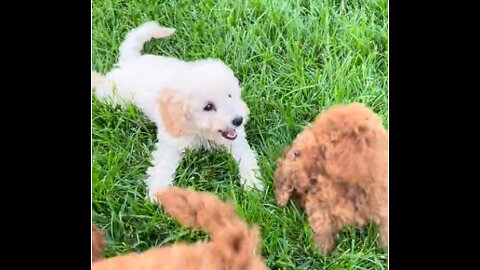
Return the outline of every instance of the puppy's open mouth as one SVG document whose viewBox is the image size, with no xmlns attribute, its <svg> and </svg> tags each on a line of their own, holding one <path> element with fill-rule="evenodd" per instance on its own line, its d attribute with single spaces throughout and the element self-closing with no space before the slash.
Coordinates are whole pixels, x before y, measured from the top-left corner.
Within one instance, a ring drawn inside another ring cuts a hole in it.
<svg viewBox="0 0 480 270">
<path fill-rule="evenodd" d="M 224 138 L 230 140 L 235 140 L 237 136 L 235 129 L 227 128 L 229 129 L 223 130 L 218 130 Z"/>
</svg>

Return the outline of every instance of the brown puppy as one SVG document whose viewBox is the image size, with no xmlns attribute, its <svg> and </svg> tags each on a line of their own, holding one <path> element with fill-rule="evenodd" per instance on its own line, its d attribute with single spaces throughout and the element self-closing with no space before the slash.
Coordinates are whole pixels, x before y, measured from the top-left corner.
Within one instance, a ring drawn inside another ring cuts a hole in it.
<svg viewBox="0 0 480 270">
<path fill-rule="evenodd" d="M 309 222 L 315 234 L 315 240 L 322 253 L 328 255 L 336 246 L 335 239 L 338 232 L 345 226 L 349 224 L 362 226 L 369 222 L 373 222 L 380 225 L 380 234 L 383 246 L 388 248 L 388 135 L 379 117 L 373 112 L 361 104 L 356 103 L 350 105 L 334 107 L 319 115 L 312 125 L 304 129 L 297 137 L 290 148 L 286 150 L 282 158 L 277 161 L 277 168 L 274 179 L 276 200 L 281 206 L 285 205 L 290 197 L 297 198 L 305 209 L 309 217 Z"/>
<path fill-rule="evenodd" d="M 103 257 L 103 252 L 105 244 L 104 239 L 104 235 L 103 233 L 96 225 L 92 224 L 92 262 L 94 262 L 102 259 Z"/>
<path fill-rule="evenodd" d="M 131 270 L 136 269 L 149 270 L 174 269 L 223 270 L 263 270 L 268 269 L 260 256 L 260 239 L 258 227 L 249 228 L 246 223 L 237 216 L 235 209 L 230 203 L 223 202 L 213 195 L 205 192 L 198 192 L 191 190 L 187 190 L 171 187 L 158 194 L 158 198 L 166 212 L 175 217 L 183 225 L 195 228 L 201 228 L 211 234 L 211 242 L 198 242 L 194 244 L 175 244 L 167 247 L 157 248 L 141 253 L 132 253 L 99 261 L 92 264 L 92 270 L 114 269 L 119 270 Z"/>
</svg>

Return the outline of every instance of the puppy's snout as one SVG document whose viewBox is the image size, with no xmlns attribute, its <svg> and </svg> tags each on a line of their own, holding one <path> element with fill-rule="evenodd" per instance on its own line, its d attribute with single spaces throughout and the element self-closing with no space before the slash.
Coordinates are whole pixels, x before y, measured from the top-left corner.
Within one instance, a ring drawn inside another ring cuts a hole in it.
<svg viewBox="0 0 480 270">
<path fill-rule="evenodd" d="M 236 127 L 240 126 L 243 122 L 243 117 L 239 116 L 241 117 L 237 117 L 232 120 L 232 124 Z"/>
</svg>

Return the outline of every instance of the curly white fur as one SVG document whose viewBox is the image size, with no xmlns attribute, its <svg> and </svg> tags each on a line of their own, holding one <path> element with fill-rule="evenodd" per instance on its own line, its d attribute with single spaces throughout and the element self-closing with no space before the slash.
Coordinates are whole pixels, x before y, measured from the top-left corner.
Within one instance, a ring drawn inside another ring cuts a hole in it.
<svg viewBox="0 0 480 270">
<path fill-rule="evenodd" d="M 207 59 L 189 62 L 170 57 L 140 54 L 143 44 L 152 38 L 167 37 L 174 33 L 174 29 L 162 27 L 155 22 L 148 22 L 129 32 L 120 48 L 119 62 L 105 77 L 92 71 L 92 85 L 99 100 L 120 104 L 132 103 L 141 109 L 158 127 L 156 149 L 153 153 L 153 166 L 149 168 L 147 181 L 150 198 L 154 200 L 157 191 L 172 184 L 173 177 L 186 148 L 196 148 L 208 145 L 211 141 L 215 146 L 227 147 L 238 164 L 242 184 L 248 187 L 255 187 L 262 190 L 263 186 L 258 177 L 258 166 L 255 154 L 247 142 L 244 126 L 248 119 L 249 110 L 241 97 L 241 90 L 238 80 L 231 69 L 219 60 Z"/>
</svg>

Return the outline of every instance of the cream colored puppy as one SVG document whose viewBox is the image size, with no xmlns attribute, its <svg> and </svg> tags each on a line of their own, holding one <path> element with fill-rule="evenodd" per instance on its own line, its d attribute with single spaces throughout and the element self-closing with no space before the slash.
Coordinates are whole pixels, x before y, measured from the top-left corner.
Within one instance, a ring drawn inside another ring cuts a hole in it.
<svg viewBox="0 0 480 270">
<path fill-rule="evenodd" d="M 150 198 L 154 200 L 159 189 L 171 185 L 177 167 L 186 149 L 212 145 L 224 147 L 229 150 L 238 164 L 242 184 L 248 187 L 255 187 L 262 190 L 263 186 L 259 178 L 258 167 L 255 153 L 248 144 L 244 127 L 248 119 L 249 109 L 242 99 L 239 83 L 232 70 L 219 60 L 209 59 L 187 62 L 171 57 L 152 55 L 141 55 L 143 44 L 152 38 L 167 37 L 174 33 L 174 29 L 161 27 L 155 22 L 148 22 L 129 32 L 120 48 L 119 61 L 113 69 L 104 76 L 92 71 L 92 85 L 99 100 L 106 101 L 122 105 L 132 103 L 142 110 L 148 118 L 156 124 L 158 141 L 153 156 L 153 166 L 149 168 L 147 181 Z"/>
</svg>

